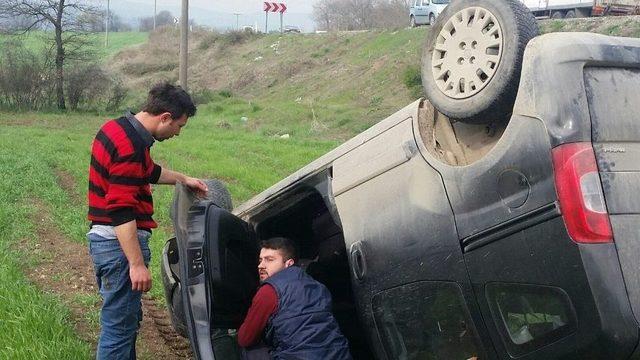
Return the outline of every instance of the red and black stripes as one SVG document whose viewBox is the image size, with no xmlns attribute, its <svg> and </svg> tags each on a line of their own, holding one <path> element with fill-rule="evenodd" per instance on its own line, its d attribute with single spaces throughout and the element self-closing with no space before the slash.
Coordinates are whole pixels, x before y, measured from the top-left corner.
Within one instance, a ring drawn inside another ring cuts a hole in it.
<svg viewBox="0 0 640 360">
<path fill-rule="evenodd" d="M 88 219 L 94 223 L 113 225 L 118 225 L 135 219 L 138 227 L 148 229 L 158 227 L 152 218 L 153 212 L 153 203 L 150 184 L 157 182 L 162 169 L 152 161 L 148 147 L 126 117 L 107 122 L 98 132 L 93 143 L 89 174 L 89 187 L 88 198 L 89 204 Z"/>
</svg>

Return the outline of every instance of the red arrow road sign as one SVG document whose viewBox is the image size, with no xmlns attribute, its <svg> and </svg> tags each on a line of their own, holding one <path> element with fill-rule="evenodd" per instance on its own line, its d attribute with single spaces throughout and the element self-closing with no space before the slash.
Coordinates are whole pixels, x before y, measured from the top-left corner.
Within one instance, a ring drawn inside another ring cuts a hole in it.
<svg viewBox="0 0 640 360">
<path fill-rule="evenodd" d="M 287 8 L 285 4 L 284 3 L 268 2 L 263 2 L 264 6 L 263 11 L 268 12 L 278 12 L 283 13 L 285 12 Z"/>
</svg>

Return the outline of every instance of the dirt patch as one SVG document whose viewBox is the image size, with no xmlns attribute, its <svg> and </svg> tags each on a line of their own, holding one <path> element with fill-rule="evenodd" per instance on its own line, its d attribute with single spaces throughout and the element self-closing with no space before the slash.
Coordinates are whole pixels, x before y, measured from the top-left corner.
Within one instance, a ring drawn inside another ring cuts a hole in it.
<svg viewBox="0 0 640 360">
<path fill-rule="evenodd" d="M 58 185 L 70 196 L 73 203 L 78 204 L 84 203 L 81 197 L 78 191 L 77 185 L 74 178 L 70 173 L 65 170 L 61 169 L 55 169 L 56 180 Z"/>
<path fill-rule="evenodd" d="M 0 122 L 1 124 L 9 126 L 33 126 L 39 124 L 37 120 L 33 118 L 18 119 L 12 118 L 3 118 Z"/>
<path fill-rule="evenodd" d="M 97 294 L 93 265 L 88 252 L 87 246 L 73 242 L 66 238 L 56 226 L 50 211 L 41 201 L 33 201 L 37 210 L 31 220 L 37 227 L 37 240 L 35 244 L 28 241 L 21 242 L 17 247 L 31 258 L 36 260 L 36 264 L 25 270 L 28 278 L 44 291 L 56 294 L 71 311 L 71 320 L 79 337 L 90 343 L 95 350 L 99 333 L 99 325 L 94 318 L 100 308 L 101 300 Z M 173 331 L 167 313 L 148 296 L 144 296 L 143 307 L 145 314 L 138 337 L 137 348 L 140 359 L 189 359 L 191 354 L 188 342 Z"/>
</svg>

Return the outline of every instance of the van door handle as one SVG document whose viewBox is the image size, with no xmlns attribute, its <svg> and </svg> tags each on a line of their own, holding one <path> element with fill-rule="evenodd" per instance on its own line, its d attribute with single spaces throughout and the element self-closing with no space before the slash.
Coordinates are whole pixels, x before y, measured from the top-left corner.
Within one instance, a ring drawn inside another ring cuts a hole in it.
<svg viewBox="0 0 640 360">
<path fill-rule="evenodd" d="M 363 242 L 356 242 L 350 247 L 351 263 L 352 271 L 355 278 L 360 281 L 364 280 L 367 270 L 366 262 L 363 250 Z"/>
</svg>

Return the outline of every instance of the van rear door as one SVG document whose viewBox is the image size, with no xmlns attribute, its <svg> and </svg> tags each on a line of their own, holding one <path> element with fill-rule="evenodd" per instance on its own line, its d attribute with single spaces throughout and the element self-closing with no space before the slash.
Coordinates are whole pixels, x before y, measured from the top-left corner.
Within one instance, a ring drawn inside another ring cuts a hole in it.
<svg viewBox="0 0 640 360">
<path fill-rule="evenodd" d="M 637 87 L 640 82 L 640 70 L 616 67 L 591 67 L 585 69 L 585 82 L 592 125 L 592 140 L 612 231 L 629 298 L 636 320 L 640 320 L 640 268 L 637 264 L 640 254 L 640 117 L 637 106 L 640 102 L 640 92 Z"/>
<path fill-rule="evenodd" d="M 196 359 L 238 359 L 238 353 L 234 338 L 228 335 L 228 329 L 235 329 L 239 327 L 248 309 L 258 284 L 257 273 L 257 265 L 258 251 L 257 244 L 247 224 L 225 210 L 218 207 L 210 200 L 197 200 L 185 186 L 178 184 L 176 189 L 172 214 L 179 252 L 181 289 L 187 328 L 190 341 Z"/>
</svg>

